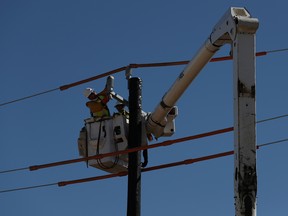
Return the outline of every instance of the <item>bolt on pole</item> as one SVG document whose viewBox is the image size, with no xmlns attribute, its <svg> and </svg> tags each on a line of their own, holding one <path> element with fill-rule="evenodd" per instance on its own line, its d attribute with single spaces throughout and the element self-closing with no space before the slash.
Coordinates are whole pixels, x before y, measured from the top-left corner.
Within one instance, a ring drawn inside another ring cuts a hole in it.
<svg viewBox="0 0 288 216">
<path fill-rule="evenodd" d="M 130 78 L 128 82 L 129 92 L 129 129 L 128 144 L 128 148 L 133 148 L 141 146 L 142 136 L 142 119 L 141 115 L 142 109 L 142 82 L 139 78 L 135 77 L 136 78 Z M 140 151 L 136 152 L 129 153 L 128 174 L 128 187 L 127 208 L 127 216 L 140 216 L 141 208 L 141 155 Z"/>
</svg>

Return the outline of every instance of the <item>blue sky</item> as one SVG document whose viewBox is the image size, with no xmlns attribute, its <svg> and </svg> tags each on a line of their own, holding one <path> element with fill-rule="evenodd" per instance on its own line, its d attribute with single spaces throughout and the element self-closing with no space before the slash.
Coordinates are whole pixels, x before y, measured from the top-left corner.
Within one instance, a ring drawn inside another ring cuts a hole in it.
<svg viewBox="0 0 288 216">
<path fill-rule="evenodd" d="M 144 63 L 189 60 L 208 37 L 213 27 L 229 7 L 246 7 L 253 17 L 258 18 L 260 25 L 256 35 L 256 51 L 267 51 L 288 48 L 286 23 L 288 3 L 278 0 L 261 2 L 237 0 L 231 1 L 158 1 L 91 1 L 61 0 L 37 1 L 1 0 L 0 5 L 0 75 L 1 103 L 55 88 L 133 63 Z M 82 92 L 85 87 L 93 87 L 96 91 L 102 90 L 106 80 L 101 79 L 63 91 L 56 91 L 33 98 L 0 107 L 1 118 L 0 125 L 0 170 L 5 170 L 69 159 L 78 158 L 77 139 L 84 120 L 89 115 Z M 234 215 L 233 172 L 233 156 L 191 165 L 144 173 L 142 175 L 142 186 L 141 209 L 142 215 Z M 61 215 L 125 215 L 127 203 L 127 177 L 123 177 L 63 187 L 54 186 L 0 194 L 0 214 L 4 216 L 20 215 L 40 216 Z M 159 138 L 159 142 L 233 126 L 233 104 L 232 61 L 208 64 L 177 103 L 179 114 L 176 120 L 176 132 L 172 138 Z M 257 211 L 260 216 L 285 215 L 287 208 L 288 176 L 286 171 L 288 144 L 282 143 L 261 148 L 257 153 L 258 189 Z M 276 52 L 257 58 L 257 112 L 256 119 L 260 120 L 288 114 L 287 91 L 287 52 Z M 177 145 L 150 150 L 148 167 L 233 150 L 233 132 L 202 139 L 186 142 Z M 0 174 L 0 190 L 44 184 L 87 177 L 104 175 L 105 172 L 92 168 L 86 168 L 85 163 L 74 164 L 31 172 L 27 171 Z M 143 82 L 143 109 L 147 112 L 151 112 L 185 66 L 157 68 L 141 68 L 133 70 L 133 75 L 141 78 Z M 257 124 L 257 143 L 261 144 L 288 138 L 287 132 L 288 124 L 287 119 L 281 118 L 276 120 Z M 119 73 L 115 76 L 115 91 L 124 97 L 128 96 L 127 83 L 124 73 Z M 214 57 L 229 55 L 230 47 L 226 45 Z M 111 101 L 109 105 L 112 111 L 115 101 Z"/>
</svg>

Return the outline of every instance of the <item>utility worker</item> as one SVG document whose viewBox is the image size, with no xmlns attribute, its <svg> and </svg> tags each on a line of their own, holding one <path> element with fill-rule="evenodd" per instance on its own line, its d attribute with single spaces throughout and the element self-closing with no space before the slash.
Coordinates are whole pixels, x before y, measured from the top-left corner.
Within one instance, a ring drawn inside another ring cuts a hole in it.
<svg viewBox="0 0 288 216">
<path fill-rule="evenodd" d="M 104 117 L 108 117 L 110 116 L 110 112 L 108 107 L 107 105 L 108 101 L 109 103 L 110 97 L 106 92 L 105 90 L 97 94 L 92 88 L 86 88 L 83 93 L 85 97 L 87 97 L 90 101 L 87 102 L 86 105 L 90 110 L 91 116 L 93 117 L 97 117 L 101 118 Z"/>
<path fill-rule="evenodd" d="M 127 118 L 129 118 L 129 112 L 124 109 L 125 105 L 124 103 L 117 101 L 115 106 L 114 106 L 117 110 L 119 112 L 114 114 L 118 114 L 123 115 Z"/>
</svg>

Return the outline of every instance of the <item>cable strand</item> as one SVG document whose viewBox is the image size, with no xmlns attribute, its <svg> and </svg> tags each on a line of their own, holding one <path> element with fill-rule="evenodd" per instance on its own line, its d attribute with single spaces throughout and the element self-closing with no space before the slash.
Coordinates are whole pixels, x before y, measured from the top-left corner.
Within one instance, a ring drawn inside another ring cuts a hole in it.
<svg viewBox="0 0 288 216">
<path fill-rule="evenodd" d="M 7 170 L 0 171 L 0 174 L 12 172 L 15 172 L 25 170 L 29 170 L 29 167 L 25 167 L 23 168 L 19 168 Z"/>
<path fill-rule="evenodd" d="M 34 95 L 27 96 L 17 99 L 10 101 L 0 104 L 0 106 L 4 106 L 9 104 L 17 102 L 28 99 L 34 97 L 49 93 L 54 91 L 59 90 L 59 88 L 55 88 L 53 89 L 52 89 L 45 91 L 33 94 Z"/>
<path fill-rule="evenodd" d="M 86 178 L 79 179 L 67 181 L 63 181 L 56 183 L 45 184 L 26 187 L 23 187 L 5 190 L 0 191 L 0 193 L 14 192 L 17 191 L 26 190 L 44 187 L 52 186 L 57 185 L 60 187 L 69 185 L 73 184 L 84 183 L 94 181 L 101 180 L 118 177 L 122 177 L 127 175 L 128 174 L 127 170 L 122 172 L 116 173 L 99 176 Z M 197 158 L 188 159 L 181 161 L 164 164 L 146 168 L 142 169 L 142 172 L 146 172 L 151 171 L 162 169 L 169 168 L 182 165 L 189 165 L 195 163 L 218 158 L 227 156 L 235 154 L 234 153 L 234 151 L 228 151 L 224 152 L 201 157 Z M 288 141 L 288 137 L 287 139 L 284 139 L 258 145 L 257 144 L 257 149 L 264 146 L 268 146 L 274 144 L 276 144 Z"/>
<path fill-rule="evenodd" d="M 232 127 L 228 127 L 230 128 L 225 128 L 208 132 L 180 138 L 172 140 L 168 140 L 158 143 L 146 146 L 137 147 L 137 148 L 130 149 L 114 152 L 103 154 L 99 154 L 95 156 L 90 156 L 82 158 L 73 159 L 45 164 L 39 165 L 35 165 L 27 167 L 11 169 L 9 170 L 4 170 L 0 171 L 0 174 L 19 171 L 26 170 L 34 171 L 39 169 L 48 168 L 56 166 L 65 165 L 75 163 L 92 160 L 93 159 L 100 159 L 111 156 L 115 156 L 121 154 L 125 154 L 148 149 L 156 148 L 158 147 L 172 145 L 176 143 L 188 141 L 215 135 L 232 131 L 235 129 Z M 260 120 L 255 123 L 261 123 L 269 121 L 276 120 L 281 118 L 288 117 L 288 114 L 283 114 L 285 115 L 281 115 L 261 120 Z"/>
<path fill-rule="evenodd" d="M 27 190 L 38 188 L 46 187 L 50 186 L 54 186 L 58 184 L 59 183 L 51 183 L 49 184 L 45 184 L 32 186 L 24 187 L 15 188 L 13 189 L 1 190 L 0 193 L 5 193 L 18 191 Z"/>
<path fill-rule="evenodd" d="M 287 142 L 288 140 L 288 138 L 280 140 L 279 140 L 266 143 L 258 145 L 258 147 L 262 147 L 271 145 L 276 144 L 282 143 L 283 142 Z"/>
<path fill-rule="evenodd" d="M 282 48 L 284 49 L 279 49 L 267 51 L 267 53 L 272 53 L 279 52 L 283 52 L 288 51 L 288 48 Z"/>
<path fill-rule="evenodd" d="M 184 65 L 188 63 L 189 63 L 188 59 L 183 61 L 170 62 L 154 63 L 135 64 L 131 64 L 128 66 L 121 67 L 92 77 L 72 83 L 60 86 L 60 87 L 46 91 L 38 93 L 32 95 L 17 99 L 6 102 L 0 104 L 0 107 L 6 105 L 24 100 L 41 95 L 57 90 L 62 90 L 60 91 L 66 90 L 73 87 L 99 79 L 116 73 L 123 71 L 127 69 L 127 67 L 134 68 L 156 67 L 167 66 L 171 66 Z M 257 58 L 259 56 L 267 55 L 268 53 L 272 53 L 288 51 L 288 48 L 284 48 L 282 49 L 274 50 L 258 52 L 256 54 Z M 209 61 L 212 62 L 216 62 L 221 61 L 232 60 L 232 56 L 222 56 L 224 57 L 219 57 L 213 58 Z"/>
</svg>

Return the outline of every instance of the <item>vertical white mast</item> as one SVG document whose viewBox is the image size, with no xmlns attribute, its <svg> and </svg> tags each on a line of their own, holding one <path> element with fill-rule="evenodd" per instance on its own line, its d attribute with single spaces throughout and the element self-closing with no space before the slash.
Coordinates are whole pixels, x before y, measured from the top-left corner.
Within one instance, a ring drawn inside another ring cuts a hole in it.
<svg viewBox="0 0 288 216">
<path fill-rule="evenodd" d="M 256 214 L 257 175 L 256 174 L 256 120 L 255 87 L 255 35 L 253 34 L 243 32 L 236 37 L 233 44 L 234 74 L 234 153 L 235 157 L 234 165 L 235 171 L 234 182 L 235 204 L 236 216 L 255 216 Z"/>
</svg>

